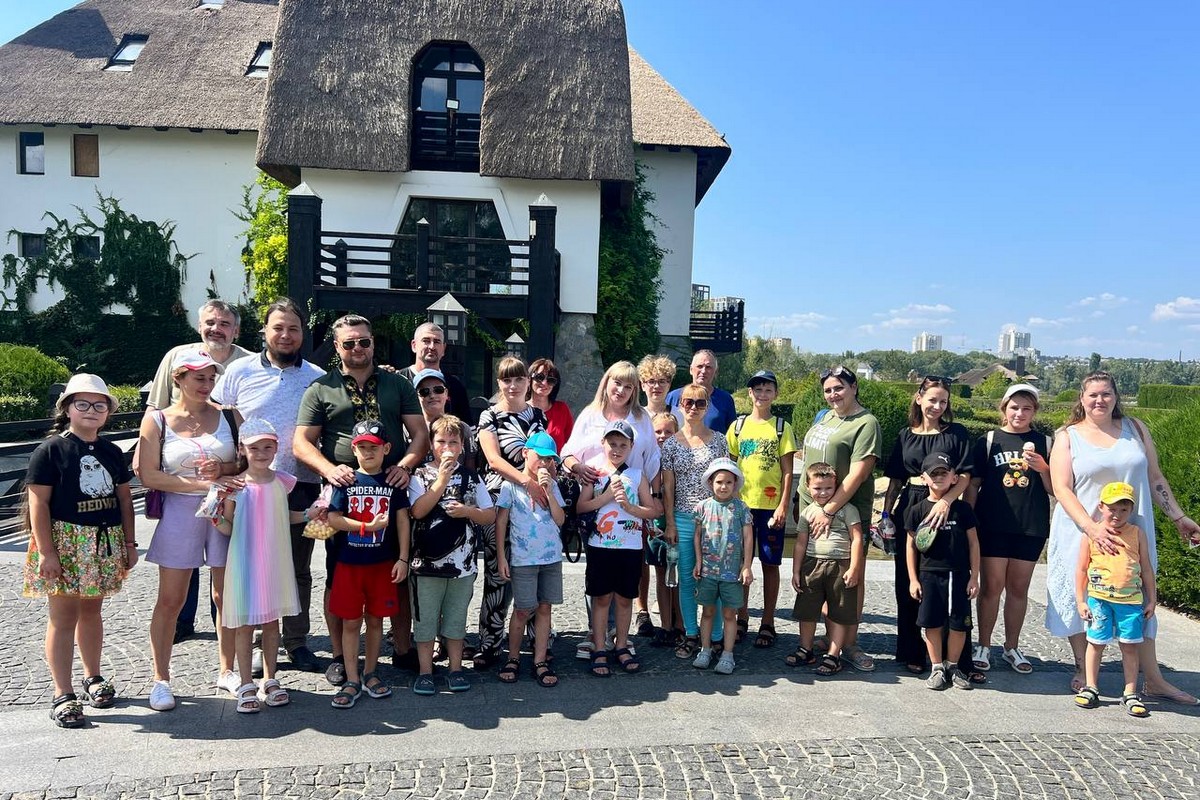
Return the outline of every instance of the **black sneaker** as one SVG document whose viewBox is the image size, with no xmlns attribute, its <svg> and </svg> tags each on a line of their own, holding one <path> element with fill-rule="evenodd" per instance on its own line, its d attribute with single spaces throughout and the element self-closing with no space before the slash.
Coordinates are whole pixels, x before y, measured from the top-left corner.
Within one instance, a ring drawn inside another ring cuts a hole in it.
<svg viewBox="0 0 1200 800">
<path fill-rule="evenodd" d="M 322 668 L 320 662 L 310 649 L 302 645 L 289 652 L 289 658 L 294 669 L 299 671 L 310 672 L 320 672 Z"/>
<path fill-rule="evenodd" d="M 412 647 L 403 654 L 393 653 L 392 660 L 393 667 L 397 669 L 412 672 L 419 672 L 419 661 L 416 647 Z"/>
</svg>

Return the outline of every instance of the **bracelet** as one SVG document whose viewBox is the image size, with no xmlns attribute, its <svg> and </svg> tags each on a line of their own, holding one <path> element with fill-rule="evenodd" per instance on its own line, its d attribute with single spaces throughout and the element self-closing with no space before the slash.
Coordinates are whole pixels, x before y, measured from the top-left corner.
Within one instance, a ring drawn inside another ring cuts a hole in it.
<svg viewBox="0 0 1200 800">
<path fill-rule="evenodd" d="M 1187 513 L 1183 513 L 1178 517 L 1170 520 L 1173 524 L 1177 524 L 1181 520 L 1187 517 Z"/>
<path fill-rule="evenodd" d="M 832 513 L 829 512 L 822 507 L 822 512 L 828 519 L 832 519 L 836 516 L 836 512 Z"/>
</svg>

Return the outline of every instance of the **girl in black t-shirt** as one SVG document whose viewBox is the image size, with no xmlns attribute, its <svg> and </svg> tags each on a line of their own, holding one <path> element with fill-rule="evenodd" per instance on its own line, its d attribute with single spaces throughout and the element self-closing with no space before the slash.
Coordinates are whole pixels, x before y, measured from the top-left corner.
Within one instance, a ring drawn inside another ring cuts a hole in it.
<svg viewBox="0 0 1200 800">
<path fill-rule="evenodd" d="M 51 435 L 31 455 L 26 478 L 28 493 L 27 528 L 31 534 L 24 570 L 24 596 L 48 598 L 49 618 L 46 635 L 46 650 L 55 692 L 49 717 L 60 727 L 75 728 L 86 724 L 82 701 L 73 691 L 74 644 L 77 640 L 84 671 L 81 699 L 97 709 L 113 706 L 116 694 L 113 684 L 100 674 L 103 625 L 101 614 L 103 599 L 119 590 L 128 571 L 137 561 L 133 508 L 129 485 L 130 475 L 121 450 L 97 435 L 117 403 L 99 376 L 81 373 L 71 378 L 57 404 L 57 413 Z"/>
<path fill-rule="evenodd" d="M 1009 386 L 999 405 L 1004 425 L 976 441 L 975 452 L 976 474 L 972 482 L 978 492 L 975 505 L 982 562 L 980 595 L 977 602 L 979 635 L 972 657 L 976 669 L 988 670 L 991 665 L 991 639 L 999 611 L 1001 592 L 1005 595 L 1004 609 L 1005 635 L 1003 658 L 1017 673 L 1028 674 L 1033 667 L 1017 646 L 1027 610 L 1027 594 L 1033 571 L 1049 536 L 1051 484 L 1048 437 L 1031 429 L 1038 407 L 1038 389 L 1025 383 Z"/>
</svg>

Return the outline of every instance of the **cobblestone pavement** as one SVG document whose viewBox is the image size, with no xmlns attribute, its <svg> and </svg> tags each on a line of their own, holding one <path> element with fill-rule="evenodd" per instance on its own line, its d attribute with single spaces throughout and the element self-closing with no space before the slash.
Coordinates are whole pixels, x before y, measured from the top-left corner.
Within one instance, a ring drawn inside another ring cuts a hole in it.
<svg viewBox="0 0 1200 800">
<path fill-rule="evenodd" d="M 20 597 L 20 553 L 0 546 L 0 654 L 8 668 L 0 672 L 0 798 L 349 798 L 353 797 L 612 798 L 844 797 L 849 798 L 1200 798 L 1200 718 L 1194 710 L 1152 706 L 1152 720 L 1132 720 L 1112 706 L 1088 713 L 1073 710 L 1062 691 L 1071 669 L 1068 647 L 1044 633 L 1041 605 L 1032 601 L 1022 646 L 1037 668 L 1034 676 L 1017 676 L 998 662 L 987 691 L 931 693 L 891 663 L 893 609 L 890 565 L 871 564 L 861 644 L 881 662 L 872 676 L 847 672 L 824 685 L 807 670 L 789 670 L 781 661 L 798 641 L 790 613 L 792 591 L 784 585 L 778 643 L 772 649 L 737 648 L 738 670 L 727 678 L 693 670 L 671 653 L 634 638 L 647 675 L 596 681 L 572 655 L 583 634 L 582 564 L 566 567 L 566 604 L 555 610 L 557 668 L 563 685 L 550 692 L 536 687 L 525 671 L 516 687 L 501 684 L 492 671 L 471 676 L 475 691 L 461 697 L 418 698 L 407 691 L 413 675 L 386 666 L 380 673 L 398 692 L 388 702 L 365 699 L 349 714 L 327 710 L 331 689 L 320 675 L 286 671 L 279 676 L 293 693 L 293 708 L 267 711 L 250 724 L 217 696 L 214 634 L 203 612 L 197 637 L 176 647 L 172 679 L 182 707 L 164 716 L 145 708 L 152 679 L 146 631 L 156 589 L 156 568 L 142 563 L 121 593 L 105 602 L 104 668 L 124 697 L 115 709 L 92 714 L 93 731 L 58 731 L 44 718 L 52 690 L 42 656 L 45 602 Z M 1108 695 L 1119 686 L 1119 666 L 1109 662 L 1103 682 Z M 328 655 L 328 637 L 317 618 L 312 649 Z M 1200 640 L 1200 623 L 1174 618 L 1186 635 Z M 1200 688 L 1192 671 L 1174 675 L 1193 693 Z M 1163 655 L 1168 669 L 1188 666 L 1180 657 Z M 761 605 L 760 583 L 755 582 L 751 607 Z"/>
<path fill-rule="evenodd" d="M 0 794 L 0 800 L 24 798 L 182 798 L 423 798 L 458 797 L 497 800 L 504 798 L 678 799 L 831 797 L 856 799 L 893 798 L 1008 798 L 1060 800 L 1091 798 L 1158 798 L 1180 800 L 1198 796 L 1200 736 L 1081 736 L 981 737 L 875 739 L 584 750 L 432 760 L 415 760 L 316 767 L 287 767 L 218 772 L 84 786 L 45 792 Z"/>
</svg>

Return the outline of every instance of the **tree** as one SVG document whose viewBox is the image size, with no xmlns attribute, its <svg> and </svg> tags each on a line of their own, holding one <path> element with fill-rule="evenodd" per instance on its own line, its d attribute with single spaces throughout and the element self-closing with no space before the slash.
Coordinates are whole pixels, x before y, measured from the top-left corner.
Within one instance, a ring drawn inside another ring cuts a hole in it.
<svg viewBox="0 0 1200 800">
<path fill-rule="evenodd" d="M 1101 366 L 1101 354 L 1094 352 L 1090 355 L 1088 371 L 1090 372 L 1094 372 L 1099 370 Z"/>
<path fill-rule="evenodd" d="M 247 243 L 241 256 L 253 302 L 261 311 L 277 299 L 287 295 L 287 223 L 286 219 L 287 189 L 283 184 L 261 171 L 254 184 L 244 186 L 241 212 L 234 212 L 237 218 L 249 225 L 244 233 Z"/>
</svg>

